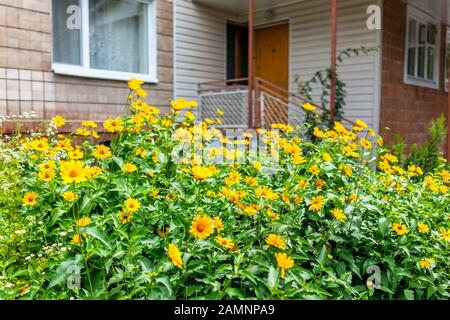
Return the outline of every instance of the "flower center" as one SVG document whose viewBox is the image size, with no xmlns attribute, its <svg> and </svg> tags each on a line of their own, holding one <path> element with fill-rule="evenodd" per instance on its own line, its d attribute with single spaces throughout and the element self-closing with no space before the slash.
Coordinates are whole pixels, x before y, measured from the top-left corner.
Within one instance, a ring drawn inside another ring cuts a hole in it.
<svg viewBox="0 0 450 320">
<path fill-rule="evenodd" d="M 69 176 L 73 178 L 78 176 L 78 172 L 75 170 L 71 170 L 69 174 Z"/>
<path fill-rule="evenodd" d="M 198 223 L 197 227 L 197 231 L 199 232 L 203 232 L 205 229 L 205 225 L 202 223 Z"/>
</svg>

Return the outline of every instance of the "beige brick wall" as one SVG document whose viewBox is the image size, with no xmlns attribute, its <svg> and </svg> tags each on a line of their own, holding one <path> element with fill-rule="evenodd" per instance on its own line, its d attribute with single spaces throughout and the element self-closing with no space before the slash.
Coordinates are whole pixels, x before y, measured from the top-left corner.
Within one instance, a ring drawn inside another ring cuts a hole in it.
<svg viewBox="0 0 450 320">
<path fill-rule="evenodd" d="M 102 80 L 68 76 L 56 75 L 51 72 L 51 0 L 0 0 L 0 115 L 10 115 L 33 111 L 43 118 L 50 118 L 55 114 L 60 114 L 71 120 L 87 119 L 102 120 L 111 115 L 120 114 L 123 110 L 128 90 L 125 81 Z M 173 89 L 173 53 L 172 0 L 157 0 L 158 65 L 158 84 L 150 84 L 143 86 L 149 93 L 148 102 L 159 107 L 166 111 L 168 99 L 172 97 Z"/>
</svg>

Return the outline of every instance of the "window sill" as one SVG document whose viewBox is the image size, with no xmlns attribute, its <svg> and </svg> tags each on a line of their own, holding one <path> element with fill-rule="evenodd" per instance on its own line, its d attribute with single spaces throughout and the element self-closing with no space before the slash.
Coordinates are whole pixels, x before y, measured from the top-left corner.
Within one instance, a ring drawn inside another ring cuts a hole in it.
<svg viewBox="0 0 450 320">
<path fill-rule="evenodd" d="M 52 71 L 56 74 L 72 76 L 90 78 L 110 80 L 116 80 L 127 81 L 133 77 L 146 82 L 146 83 L 158 84 L 158 79 L 147 74 L 143 74 L 124 72 L 106 70 L 92 69 L 74 65 L 61 64 L 57 63 L 52 63 Z"/>
<path fill-rule="evenodd" d="M 433 81 L 421 80 L 413 78 L 407 77 L 405 77 L 404 82 L 404 83 L 408 85 L 412 85 L 420 87 L 422 87 L 439 90 L 439 83 Z"/>
</svg>

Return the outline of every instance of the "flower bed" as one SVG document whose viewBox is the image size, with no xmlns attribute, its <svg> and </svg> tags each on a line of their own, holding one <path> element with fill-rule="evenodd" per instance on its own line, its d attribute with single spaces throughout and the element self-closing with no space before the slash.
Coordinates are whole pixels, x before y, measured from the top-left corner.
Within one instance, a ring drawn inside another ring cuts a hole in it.
<svg viewBox="0 0 450 320">
<path fill-rule="evenodd" d="M 405 170 L 396 165 L 397 159 L 384 148 L 382 140 L 360 120 L 351 131 L 338 122 L 332 130 L 313 129 L 317 142 L 311 143 L 298 137 L 288 125 L 274 125 L 273 129 L 244 134 L 234 140 L 210 126 L 221 119 L 207 119 L 199 125 L 194 125 L 196 104 L 182 99 L 171 101 L 172 112 L 164 115 L 140 99 L 145 95 L 138 80 L 130 80 L 131 114 L 104 122 L 104 130 L 117 134 L 110 145 L 96 143 L 98 125 L 87 121 L 73 134 L 83 142 L 75 146 L 73 137 L 58 136 L 52 128 L 64 125 L 65 119 L 55 116 L 48 131 L 24 137 L 19 136 L 2 145 L 1 178 L 11 184 L 0 199 L 1 265 L 0 298 L 80 299 L 93 298 L 111 299 L 236 298 L 281 299 L 433 299 L 449 297 L 448 273 L 450 265 L 447 255 L 450 240 L 449 193 L 450 174 L 443 161 L 435 171 L 425 176 L 420 168 L 411 166 Z M 205 156 L 180 157 L 180 146 L 192 146 Z M 261 155 L 249 147 L 257 136 L 270 151 Z M 18 155 L 6 162 L 6 150 Z M 222 143 L 224 147 L 214 146 L 213 141 Z M 307 113 L 315 109 L 306 104 Z"/>
</svg>

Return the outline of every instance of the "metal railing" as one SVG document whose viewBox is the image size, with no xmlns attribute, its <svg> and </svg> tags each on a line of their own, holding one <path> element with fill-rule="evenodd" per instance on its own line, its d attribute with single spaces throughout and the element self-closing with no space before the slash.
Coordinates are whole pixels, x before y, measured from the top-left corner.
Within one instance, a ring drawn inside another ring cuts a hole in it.
<svg viewBox="0 0 450 320">
<path fill-rule="evenodd" d="M 250 107 L 252 116 L 251 122 L 254 127 L 263 127 L 268 128 L 275 123 L 284 123 L 302 127 L 306 117 L 306 113 L 302 107 L 304 103 L 309 103 L 318 108 L 314 112 L 320 115 L 325 112 L 328 113 L 331 111 L 320 106 L 312 101 L 259 77 L 255 77 L 255 85 L 252 92 L 253 96 L 253 105 L 249 107 L 248 98 L 248 78 L 243 78 L 206 82 L 198 85 L 199 112 L 199 118 L 203 120 L 207 118 L 213 119 L 217 116 L 216 109 L 224 110 L 224 114 L 221 118 L 223 124 L 216 126 L 224 128 L 247 128 L 249 122 L 248 116 Z M 342 116 L 342 121 L 354 126 L 354 121 Z"/>
</svg>

